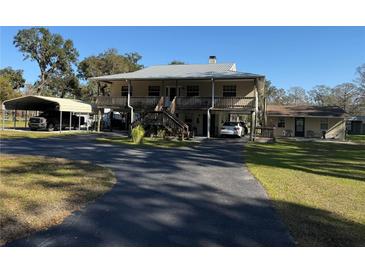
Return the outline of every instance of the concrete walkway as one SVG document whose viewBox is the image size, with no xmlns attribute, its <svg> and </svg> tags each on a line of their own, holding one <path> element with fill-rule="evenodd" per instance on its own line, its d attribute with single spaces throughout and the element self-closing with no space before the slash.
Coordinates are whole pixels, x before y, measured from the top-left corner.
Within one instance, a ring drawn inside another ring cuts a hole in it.
<svg viewBox="0 0 365 274">
<path fill-rule="evenodd" d="M 272 207 L 262 187 L 250 174 L 244 166 L 243 159 L 243 141 L 239 139 L 223 139 L 206 141 L 195 147 L 173 149 L 139 148 L 122 147 L 96 142 L 93 136 L 74 136 L 65 138 L 2 140 L 1 145 L 1 153 L 44 155 L 86 160 L 112 168 L 117 176 L 118 182 L 112 190 L 84 208 L 65 219 L 62 224 L 34 234 L 27 238 L 14 241 L 8 246 L 290 246 L 294 243 Z"/>
</svg>

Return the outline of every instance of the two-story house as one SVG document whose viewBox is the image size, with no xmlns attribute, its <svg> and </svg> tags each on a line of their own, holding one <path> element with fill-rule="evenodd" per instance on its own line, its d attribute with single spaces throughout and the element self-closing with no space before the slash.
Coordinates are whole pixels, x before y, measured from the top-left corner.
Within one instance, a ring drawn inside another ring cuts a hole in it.
<svg viewBox="0 0 365 274">
<path fill-rule="evenodd" d="M 265 113 L 265 104 L 259 103 L 265 101 L 258 98 L 264 98 L 264 84 L 265 80 L 263 75 L 241 72 L 237 71 L 235 63 L 217 63 L 215 56 L 210 56 L 208 64 L 161 65 L 149 67 L 133 72 L 90 78 L 103 86 L 108 85 L 109 92 L 102 94 L 101 89 L 95 101 L 96 105 L 100 112 L 107 108 L 127 115 L 129 123 L 151 111 L 159 111 L 166 110 L 177 120 L 189 125 L 190 131 L 194 131 L 195 135 L 212 136 L 219 134 L 219 129 L 225 121 L 241 119 L 246 120 L 252 129 L 258 124 L 257 117 L 258 112 Z"/>
</svg>

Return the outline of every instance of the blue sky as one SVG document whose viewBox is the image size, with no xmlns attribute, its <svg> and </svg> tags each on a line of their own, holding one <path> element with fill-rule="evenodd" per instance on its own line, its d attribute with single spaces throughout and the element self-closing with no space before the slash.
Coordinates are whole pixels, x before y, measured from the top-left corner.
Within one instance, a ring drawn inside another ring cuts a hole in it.
<svg viewBox="0 0 365 274">
<path fill-rule="evenodd" d="M 116 48 L 121 53 L 136 51 L 142 55 L 141 63 L 146 66 L 157 64 L 166 64 L 175 59 L 190 63 L 207 63 L 209 55 L 216 55 L 218 62 L 235 62 L 239 71 L 265 74 L 277 87 L 288 88 L 295 86 L 301 86 L 308 90 L 318 84 L 334 85 L 353 80 L 355 76 L 355 68 L 365 62 L 365 27 L 50 27 L 51 32 L 60 33 L 64 38 L 72 39 L 80 54 L 79 60 L 91 55 L 100 53 L 109 48 Z M 29 82 L 33 82 L 37 79 L 39 72 L 36 62 L 24 61 L 22 55 L 12 44 L 14 36 L 21 27 L 1 27 L 0 34 L 0 67 L 12 66 L 17 69 L 23 69 L 25 78 Z"/>
</svg>

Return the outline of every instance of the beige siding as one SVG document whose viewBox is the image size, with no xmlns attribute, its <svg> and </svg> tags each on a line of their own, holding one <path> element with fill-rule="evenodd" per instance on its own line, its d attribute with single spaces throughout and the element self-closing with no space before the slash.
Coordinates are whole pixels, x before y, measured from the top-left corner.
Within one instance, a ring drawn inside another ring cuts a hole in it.
<svg viewBox="0 0 365 274">
<path fill-rule="evenodd" d="M 215 96 L 219 97 L 223 96 L 223 85 L 236 85 L 236 93 L 237 97 L 254 96 L 254 81 L 241 81 L 243 80 L 235 81 L 218 81 L 218 79 L 215 83 Z M 156 85 L 161 86 L 161 96 L 165 95 L 164 87 L 171 86 L 176 86 L 176 81 L 172 80 L 160 81 L 139 81 L 131 81 L 133 92 L 133 96 L 148 96 L 148 86 L 152 85 Z M 181 81 L 177 81 L 177 86 L 180 87 L 180 96 L 186 96 L 186 87 L 189 85 L 199 85 L 199 96 L 204 97 L 211 97 L 211 81 L 207 80 L 194 80 L 185 81 L 179 80 Z M 128 84 L 124 81 L 116 81 L 111 84 L 111 96 L 116 97 L 121 96 L 121 87 Z"/>
<path fill-rule="evenodd" d="M 334 139 L 345 140 L 345 120 L 342 118 L 311 118 L 305 117 L 305 136 L 308 137 L 308 131 L 313 131 L 315 137 L 320 138 L 322 135 L 322 130 L 320 129 L 320 125 L 321 119 L 328 119 L 328 129 L 326 134 L 326 138 L 330 139 Z M 283 130 L 291 130 L 294 137 L 295 131 L 295 117 L 285 117 L 285 128 L 278 128 L 278 123 L 279 117 L 272 117 L 268 116 L 268 125 L 276 128 L 274 132 L 275 136 L 283 136 Z"/>
</svg>

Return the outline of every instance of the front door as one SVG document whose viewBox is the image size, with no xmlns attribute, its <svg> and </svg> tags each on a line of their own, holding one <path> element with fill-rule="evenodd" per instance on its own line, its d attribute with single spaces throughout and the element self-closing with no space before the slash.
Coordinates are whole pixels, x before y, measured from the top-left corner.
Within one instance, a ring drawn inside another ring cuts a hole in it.
<svg viewBox="0 0 365 274">
<path fill-rule="evenodd" d="M 305 127 L 305 120 L 304 118 L 300 118 L 296 117 L 295 120 L 295 136 L 298 137 L 304 137 Z"/>
<path fill-rule="evenodd" d="M 177 88 L 175 87 L 166 87 L 166 96 L 169 100 L 171 102 L 175 97 L 176 95 L 177 97 Z"/>
<path fill-rule="evenodd" d="M 171 103 L 173 99 L 174 99 L 177 94 L 177 88 L 175 87 L 166 87 L 166 94 L 164 102 L 165 100 L 165 107 L 167 107 L 167 108 L 171 106 Z"/>
</svg>

